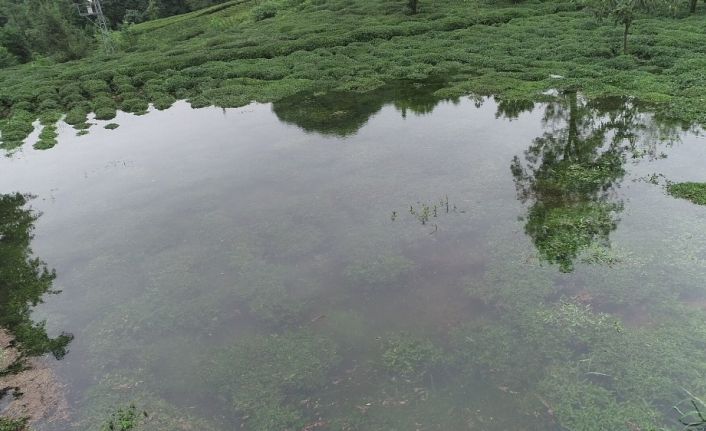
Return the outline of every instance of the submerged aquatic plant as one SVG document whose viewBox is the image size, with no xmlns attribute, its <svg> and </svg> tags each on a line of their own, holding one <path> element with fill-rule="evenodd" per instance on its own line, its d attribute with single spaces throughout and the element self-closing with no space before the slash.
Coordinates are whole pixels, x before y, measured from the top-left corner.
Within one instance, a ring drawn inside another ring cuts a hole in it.
<svg viewBox="0 0 706 431">
<path fill-rule="evenodd" d="M 444 357 L 443 351 L 427 340 L 421 339 L 405 333 L 391 335 L 385 338 L 383 342 L 382 362 L 386 369 L 393 373 L 405 378 L 418 379 L 422 377 L 434 367 L 440 365 Z"/>
<path fill-rule="evenodd" d="M 684 426 L 684 431 L 702 431 L 706 430 L 706 404 L 700 398 L 696 397 L 687 391 L 690 397 L 690 399 L 681 403 L 688 405 L 686 412 L 678 405 L 674 407 L 679 415 L 679 422 Z"/>
<path fill-rule="evenodd" d="M 116 411 L 111 414 L 109 419 L 104 423 L 100 429 L 100 431 L 130 431 L 138 428 L 142 419 L 148 417 L 148 415 L 146 411 L 139 412 L 134 404 L 131 404 L 127 407 L 121 407 L 116 409 Z"/>
<path fill-rule="evenodd" d="M 229 399 L 233 409 L 242 417 L 246 429 L 256 431 L 268 431 L 276 429 L 301 429 L 306 423 L 307 410 L 300 401 L 326 385 L 328 372 L 340 361 L 336 346 L 331 340 L 303 332 L 287 332 L 282 334 L 244 337 L 235 341 L 232 346 L 222 349 L 216 350 L 203 366 L 204 376 L 216 392 Z"/>
</svg>

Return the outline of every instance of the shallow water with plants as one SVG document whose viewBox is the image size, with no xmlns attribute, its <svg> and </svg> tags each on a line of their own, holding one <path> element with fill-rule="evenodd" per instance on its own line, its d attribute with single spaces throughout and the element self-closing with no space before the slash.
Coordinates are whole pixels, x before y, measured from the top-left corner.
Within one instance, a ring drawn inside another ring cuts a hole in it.
<svg viewBox="0 0 706 431">
<path fill-rule="evenodd" d="M 1 265 L 3 310 L 12 310 L 13 336 L 32 354 L 55 353 L 47 359 L 65 389 L 67 412 L 61 419 L 38 418 L 33 427 L 48 430 L 387 430 L 679 430 L 706 390 L 706 209 L 669 191 L 674 184 L 702 182 L 706 143 L 698 128 L 665 119 L 631 98 L 591 99 L 576 93 L 548 92 L 544 103 L 486 97 L 440 98 L 439 86 L 404 83 L 370 92 L 297 95 L 277 102 L 226 109 L 194 109 L 185 102 L 140 116 L 118 112 L 116 120 L 88 118 L 89 135 L 61 121 L 47 132 L 39 124 L 22 146 L 0 160 L 0 243 L 14 265 Z"/>
</svg>

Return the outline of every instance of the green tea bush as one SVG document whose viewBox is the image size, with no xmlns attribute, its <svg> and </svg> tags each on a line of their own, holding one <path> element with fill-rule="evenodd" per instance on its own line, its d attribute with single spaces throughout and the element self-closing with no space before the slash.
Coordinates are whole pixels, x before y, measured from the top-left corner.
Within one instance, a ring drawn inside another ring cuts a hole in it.
<svg viewBox="0 0 706 431">
<path fill-rule="evenodd" d="M 416 338 L 408 334 L 395 334 L 388 337 L 383 341 L 382 362 L 385 368 L 389 371 L 402 377 L 409 378 L 419 379 L 435 367 L 440 365 L 444 358 L 443 351 L 435 346 L 429 341 Z"/>
<path fill-rule="evenodd" d="M 270 1 L 267 1 L 256 6 L 252 10 L 251 15 L 254 21 L 261 21 L 276 16 L 278 10 L 278 6 L 274 3 Z"/>
</svg>

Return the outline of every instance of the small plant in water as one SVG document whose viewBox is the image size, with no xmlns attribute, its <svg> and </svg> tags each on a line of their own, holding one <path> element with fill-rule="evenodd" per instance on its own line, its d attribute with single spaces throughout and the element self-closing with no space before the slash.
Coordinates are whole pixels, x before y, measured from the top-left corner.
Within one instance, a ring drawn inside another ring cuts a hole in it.
<svg viewBox="0 0 706 431">
<path fill-rule="evenodd" d="M 686 182 L 682 183 L 672 183 L 667 185 L 667 192 L 674 197 L 679 198 L 686 199 L 698 205 L 706 205 L 706 183 Z"/>
<path fill-rule="evenodd" d="M 450 205 L 448 195 L 445 195 L 444 198 L 440 199 L 438 203 L 429 203 L 431 204 L 417 202 L 418 206 L 410 205 L 409 210 L 409 214 L 415 217 L 415 219 L 423 225 L 429 223 L 431 219 L 438 218 L 440 214 L 448 214 L 452 212 L 458 212 L 463 213 L 466 211 L 460 210 L 459 211 L 456 205 Z M 397 220 L 397 211 L 393 211 L 392 221 Z"/>
<path fill-rule="evenodd" d="M 145 418 L 149 415 L 145 411 L 139 412 L 134 404 L 132 404 L 127 407 L 118 408 L 103 425 L 100 430 L 103 431 L 127 431 L 136 429 L 140 424 L 143 418 Z"/>
<path fill-rule="evenodd" d="M 419 339 L 407 334 L 395 334 L 384 340 L 383 345 L 382 361 L 385 368 L 394 373 L 406 378 L 421 378 L 435 366 L 441 364 L 443 357 L 443 352 L 428 340 Z"/>
<path fill-rule="evenodd" d="M 679 421 L 684 426 L 686 431 L 702 431 L 706 430 L 706 404 L 700 399 L 687 392 L 691 396 L 689 400 L 685 401 L 689 406 L 690 410 L 684 411 L 681 410 L 677 404 L 674 408 L 680 416 Z"/>
</svg>

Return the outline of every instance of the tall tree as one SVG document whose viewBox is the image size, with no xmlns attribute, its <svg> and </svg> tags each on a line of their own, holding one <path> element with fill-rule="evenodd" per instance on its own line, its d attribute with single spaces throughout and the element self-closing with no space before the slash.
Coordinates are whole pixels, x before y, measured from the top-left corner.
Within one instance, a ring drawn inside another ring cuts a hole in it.
<svg viewBox="0 0 706 431">
<path fill-rule="evenodd" d="M 623 26 L 623 53 L 628 54 L 628 39 L 631 27 L 635 19 L 641 15 L 654 13 L 665 8 L 666 4 L 665 0 L 586 0 L 587 5 L 594 13 L 599 18 L 613 18 L 616 23 Z"/>
</svg>

